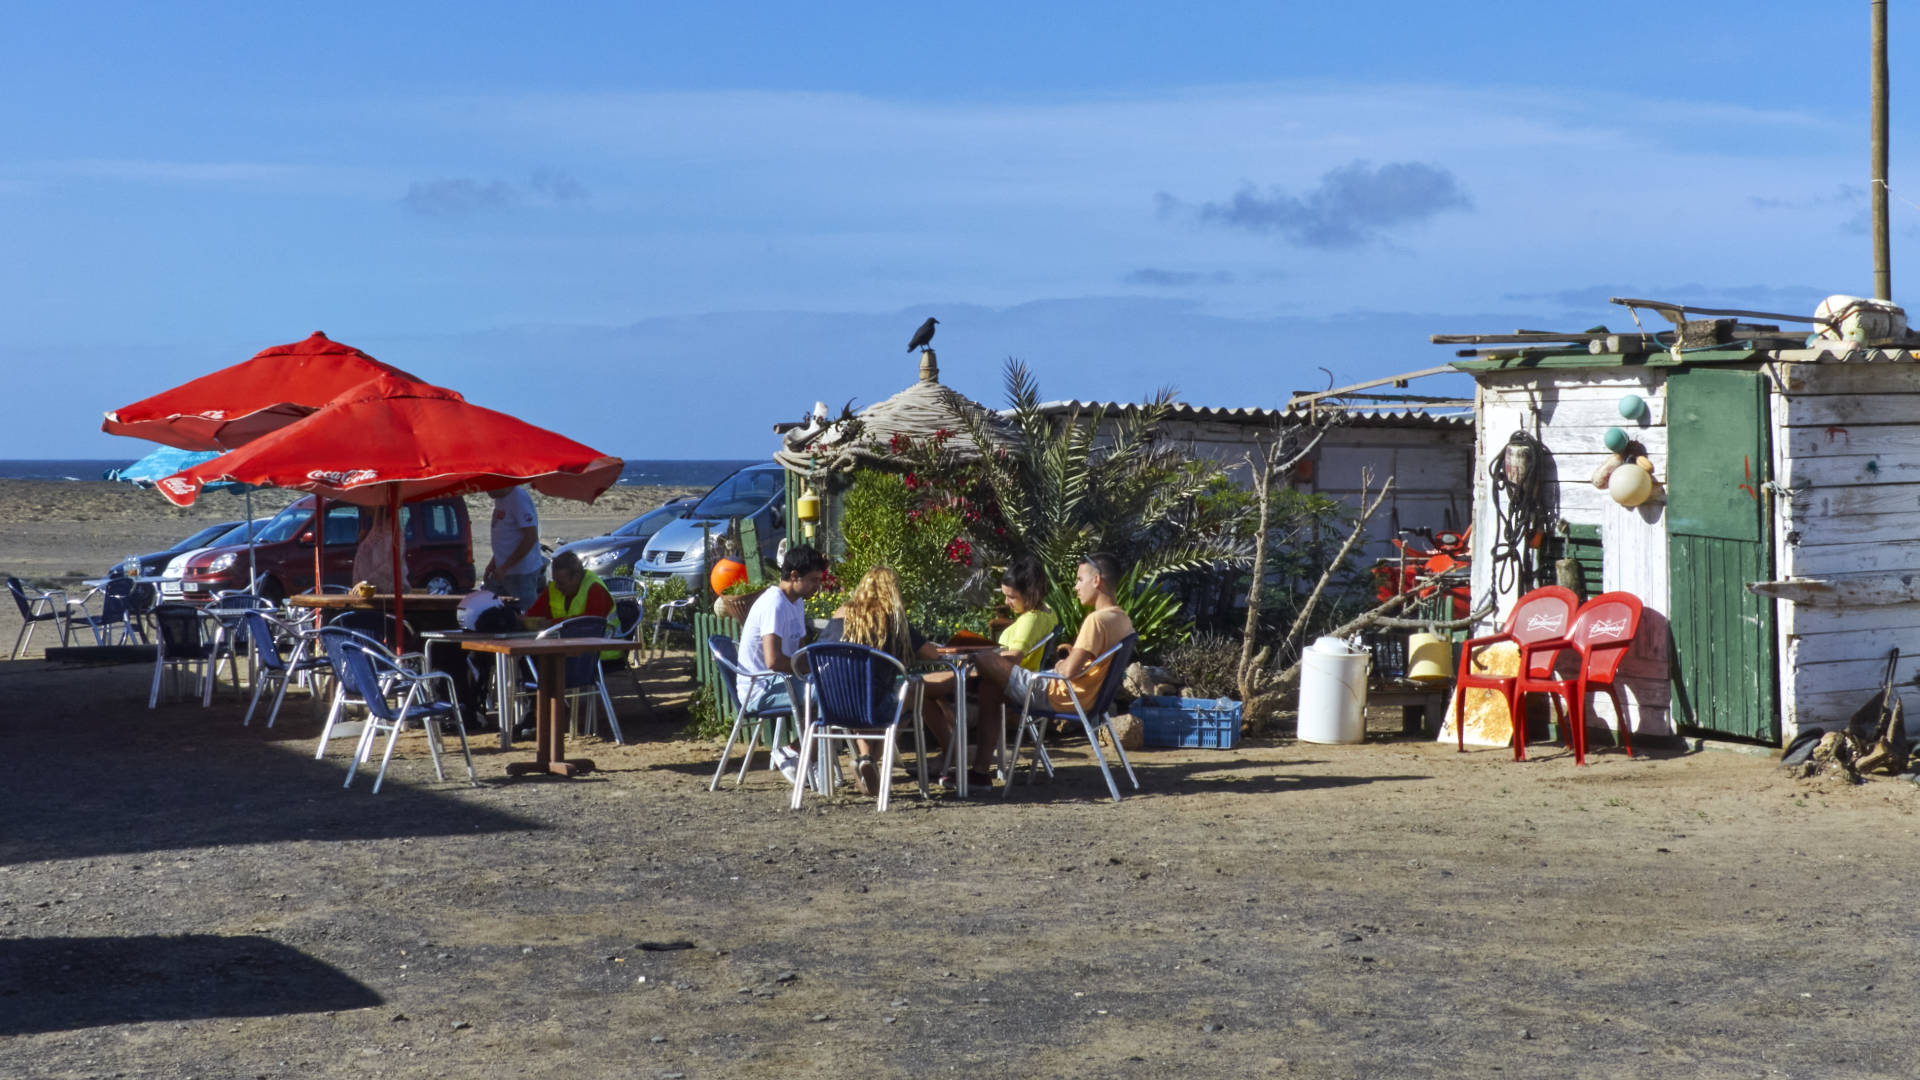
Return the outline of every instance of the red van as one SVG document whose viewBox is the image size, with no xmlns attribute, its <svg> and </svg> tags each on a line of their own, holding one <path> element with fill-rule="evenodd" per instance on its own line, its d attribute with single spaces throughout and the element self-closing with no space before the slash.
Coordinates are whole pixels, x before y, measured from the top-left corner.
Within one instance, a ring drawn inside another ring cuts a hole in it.
<svg viewBox="0 0 1920 1080">
<path fill-rule="evenodd" d="M 439 593 L 470 592 L 475 583 L 471 528 L 465 500 L 455 497 L 406 504 L 403 508 L 406 561 L 411 589 Z M 312 589 L 314 573 L 313 496 L 304 496 L 259 527 L 252 561 L 262 579 L 261 593 L 274 599 Z M 186 558 L 178 583 L 162 583 L 164 596 L 200 602 L 223 590 L 247 588 L 250 562 L 246 544 L 200 550 Z M 329 503 L 325 514 L 323 560 L 327 583 L 349 585 L 355 549 L 371 524 L 372 511 L 346 503 Z"/>
</svg>

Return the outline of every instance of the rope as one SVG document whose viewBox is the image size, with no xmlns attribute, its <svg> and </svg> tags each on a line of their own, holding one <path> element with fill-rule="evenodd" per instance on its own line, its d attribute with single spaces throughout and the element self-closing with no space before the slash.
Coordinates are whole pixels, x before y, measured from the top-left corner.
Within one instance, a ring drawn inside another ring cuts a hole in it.
<svg viewBox="0 0 1920 1080">
<path fill-rule="evenodd" d="M 1507 593 L 1511 587 L 1524 591 L 1540 581 L 1538 538 L 1544 536 L 1553 516 L 1544 481 L 1547 449 L 1526 431 L 1514 431 L 1505 449 L 1493 457 L 1488 470 L 1495 511 L 1495 536 L 1489 549 L 1491 586 L 1496 595 Z M 1518 477 L 1510 477 L 1506 465 L 1516 447 L 1526 449 L 1531 460 Z"/>
</svg>

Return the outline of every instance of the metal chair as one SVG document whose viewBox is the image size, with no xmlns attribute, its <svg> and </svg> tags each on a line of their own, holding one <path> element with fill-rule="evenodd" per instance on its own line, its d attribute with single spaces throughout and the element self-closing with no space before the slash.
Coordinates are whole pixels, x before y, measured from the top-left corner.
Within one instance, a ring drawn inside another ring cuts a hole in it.
<svg viewBox="0 0 1920 1080">
<path fill-rule="evenodd" d="M 1140 785 L 1118 736 L 1111 724 L 1110 708 L 1124 678 L 1124 672 L 1137 648 L 1137 634 L 1130 635 L 1089 662 L 1089 666 L 1107 663 L 1100 687 L 1090 707 L 1081 701 L 1078 692 L 1066 677 L 1049 670 L 1031 675 L 1011 757 L 1011 767 L 1002 790 L 1003 799 L 1010 790 L 1024 737 L 1030 733 L 1034 741 L 1034 760 L 1029 764 L 1028 777 L 1031 785 L 1038 767 L 1044 764 L 1050 777 L 1054 774 L 1051 761 L 1045 750 L 1041 721 L 1073 717 L 1080 720 L 1114 802 L 1120 801 L 1121 796 L 1100 745 L 1099 732 L 1105 730 L 1135 790 L 1139 790 Z M 1044 691 L 1047 683 L 1057 683 L 1065 688 L 1073 707 L 1071 711 L 1055 709 Z"/>
<path fill-rule="evenodd" d="M 375 738 L 384 730 L 389 738 L 371 791 L 378 794 L 402 728 L 411 721 L 424 726 L 437 780 L 445 781 L 438 730 L 442 721 L 450 722 L 459 737 L 471 784 L 478 785 L 458 703 L 453 698 L 453 679 L 444 672 L 419 673 L 402 666 L 397 657 L 376 643 L 357 637 L 338 641 L 334 650 L 339 662 L 343 685 L 349 686 L 368 710 L 368 719 L 360 735 L 343 787 L 350 786 L 360 766 L 369 760 Z M 446 699 L 434 697 L 431 687 L 444 683 Z M 401 699 L 397 705 L 390 699 L 395 695 Z"/>
<path fill-rule="evenodd" d="M 334 690 L 315 755 L 316 760 L 323 758 L 333 731 L 350 706 L 365 708 L 369 705 L 357 687 L 349 684 L 344 677 L 344 647 L 350 644 L 377 649 L 381 653 L 392 656 L 381 641 L 365 633 L 339 625 L 337 619 L 335 624 L 321 628 L 316 635 L 333 677 Z M 404 665 L 417 654 L 407 654 L 397 658 Z"/>
<path fill-rule="evenodd" d="M 155 664 L 149 703 L 149 709 L 157 707 L 163 673 L 170 671 L 177 675 L 190 670 L 200 681 L 203 707 L 210 704 L 211 691 L 209 666 L 213 654 L 211 641 L 204 632 L 205 617 L 199 608 L 183 604 L 160 604 L 154 611 L 157 626 Z"/>
<path fill-rule="evenodd" d="M 64 591 L 37 589 L 27 585 L 19 579 L 9 576 L 6 580 L 7 587 L 19 609 L 23 624 L 10 657 L 16 660 L 30 640 L 35 627 L 42 622 L 53 622 L 59 631 L 62 647 L 67 644 L 71 627 L 71 611 L 69 601 Z"/>
<path fill-rule="evenodd" d="M 736 785 L 743 781 L 762 732 L 766 732 L 770 770 L 776 767 L 773 755 L 793 721 L 799 694 L 793 677 L 784 673 L 766 672 L 749 675 L 740 669 L 737 662 L 737 642 L 723 635 L 713 635 L 708 638 L 708 648 L 721 672 L 723 685 L 722 701 L 734 717 L 728 738 L 709 786 L 710 791 L 715 790 L 727 766 L 731 751 L 742 731 L 750 728 Z M 762 689 L 783 682 L 789 695 L 785 703 L 770 705 L 760 704 L 766 696 Z M 738 682 L 744 679 L 749 683 L 748 699 L 756 703 L 754 708 L 743 711 Z"/>
<path fill-rule="evenodd" d="M 213 652 L 210 675 L 216 682 L 223 659 L 229 665 L 236 694 L 241 690 L 240 665 L 241 652 L 247 648 L 246 615 L 257 612 L 271 614 L 278 610 L 274 602 L 249 592 L 236 590 L 217 593 L 204 609 L 207 614 L 218 621 L 212 643 Z M 253 678 L 256 672 L 249 649 L 249 680 Z"/>
<path fill-rule="evenodd" d="M 120 644 L 146 640 L 144 628 L 134 615 L 132 597 L 136 584 L 127 578 L 114 578 L 76 602 L 79 617 L 85 620 L 94 637 L 96 645 L 114 644 L 114 629 L 118 627 Z M 101 597 L 101 613 L 96 616 L 86 609 L 87 602 L 96 594 Z"/>
<path fill-rule="evenodd" d="M 915 685 L 901 662 L 885 652 L 862 645 L 831 641 L 802 648 L 795 656 L 795 667 L 806 669 L 801 749 L 789 808 L 799 810 L 803 792 L 818 747 L 834 741 L 879 740 L 883 743 L 877 810 L 883 813 L 889 805 L 899 723 L 906 714 L 906 702 Z"/>
<path fill-rule="evenodd" d="M 693 628 L 690 613 L 698 598 L 692 595 L 675 600 L 661 602 L 655 609 L 655 617 L 650 657 L 661 654 L 661 639 L 663 634 L 670 632 L 692 634 Z"/>
<path fill-rule="evenodd" d="M 599 653 L 588 653 L 567 657 L 565 661 L 565 689 L 569 705 L 573 734 L 580 734 L 577 711 L 580 698 L 587 695 L 589 704 L 588 730 L 593 730 L 594 724 L 591 707 L 595 699 L 605 708 L 615 744 L 624 744 L 624 738 L 611 700 Z M 567 619 L 541 631 L 539 638 L 592 638 L 608 636 L 606 620 L 603 616 L 585 615 Z"/>
<path fill-rule="evenodd" d="M 318 631 L 287 624 L 257 610 L 246 615 L 246 636 L 254 648 L 256 677 L 252 696 L 242 726 L 248 726 L 268 683 L 278 682 L 266 726 L 273 727 L 289 684 L 302 676 L 332 666 L 318 645 Z M 293 646 L 290 657 L 283 659 L 279 651 L 283 640 L 291 640 Z"/>
<path fill-rule="evenodd" d="M 1009 750 L 1006 739 L 1008 702 L 1003 699 L 1000 704 L 1000 720 L 996 733 L 995 766 L 1006 778 L 1011 778 Z M 1023 654 L 1018 664 L 1024 668 L 1030 659 L 1038 658 L 1040 668 L 1044 668 L 1048 651 L 1053 645 L 1059 633 L 1058 625 Z"/>
</svg>

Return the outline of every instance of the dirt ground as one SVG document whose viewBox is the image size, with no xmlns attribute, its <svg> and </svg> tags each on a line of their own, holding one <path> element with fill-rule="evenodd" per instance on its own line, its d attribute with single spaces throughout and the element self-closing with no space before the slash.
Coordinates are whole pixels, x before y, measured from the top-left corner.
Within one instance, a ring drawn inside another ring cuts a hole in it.
<svg viewBox="0 0 1920 1080">
<path fill-rule="evenodd" d="M 1909 892 L 1917 884 L 1916 785 L 1791 781 L 1763 755 L 1710 750 L 1598 751 L 1584 769 L 1551 745 L 1529 760 L 1392 737 L 1398 717 L 1377 717 L 1368 744 L 1336 747 L 1260 738 L 1232 751 L 1140 751 L 1140 792 L 1111 803 L 1084 744 L 1062 747 L 1057 779 L 988 798 L 921 800 L 902 772 L 892 812 L 848 794 L 786 811 L 784 785 L 763 767 L 707 792 L 717 747 L 681 739 L 679 715 L 645 716 L 625 679 L 615 683 L 631 746 L 570 742 L 600 767 L 582 780 L 506 781 L 503 766 L 531 752 L 475 742 L 479 786 L 434 780 L 422 735 L 403 738 L 385 789 L 344 788 L 346 744 L 313 758 L 319 726 L 304 698 L 291 697 L 276 727 L 242 727 L 234 695 L 146 710 L 147 667 L 67 668 L 36 659 L 0 664 L 0 744 L 12 764 L 0 805 L 0 1077 L 1014 1077 L 1307 1076 L 1913 1076 L 1916 974 Z M 649 669 L 656 695 L 685 685 L 684 652 Z"/>
</svg>

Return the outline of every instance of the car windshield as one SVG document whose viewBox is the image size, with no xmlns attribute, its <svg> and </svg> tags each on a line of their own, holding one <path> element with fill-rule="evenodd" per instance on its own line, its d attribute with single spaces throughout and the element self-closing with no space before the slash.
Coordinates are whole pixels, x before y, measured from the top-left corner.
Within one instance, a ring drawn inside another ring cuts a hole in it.
<svg viewBox="0 0 1920 1080">
<path fill-rule="evenodd" d="M 285 542 L 295 539 L 303 528 L 310 527 L 314 519 L 314 510 L 309 506 L 290 506 L 280 512 L 267 522 L 258 526 L 255 538 L 256 543 L 264 544 Z"/>
<path fill-rule="evenodd" d="M 679 517 L 685 510 L 685 505 L 674 505 L 657 508 L 632 520 L 616 529 L 609 535 L 627 537 L 650 536 L 666 523 Z"/>
<path fill-rule="evenodd" d="M 217 538 L 223 536 L 235 527 L 234 523 L 224 522 L 201 529 L 167 550 L 176 552 L 196 549 L 213 545 Z"/>
<path fill-rule="evenodd" d="M 783 470 L 776 468 L 755 468 L 738 472 L 724 480 L 708 493 L 693 510 L 689 516 L 702 517 L 728 518 L 752 515 L 783 490 Z"/>
<path fill-rule="evenodd" d="M 208 547 L 216 547 L 245 544 L 247 540 L 248 523 L 243 522 L 222 533 L 216 538 L 210 540 L 199 546 Z M 254 521 L 253 525 L 256 531 L 264 528 L 267 523 Z"/>
</svg>

